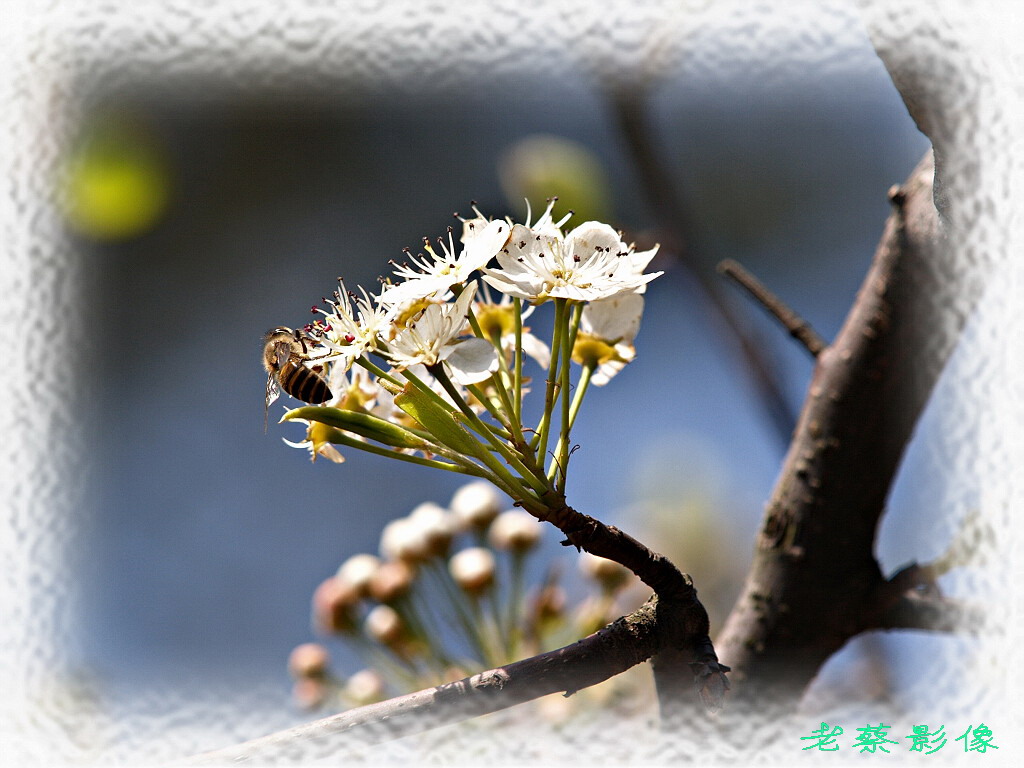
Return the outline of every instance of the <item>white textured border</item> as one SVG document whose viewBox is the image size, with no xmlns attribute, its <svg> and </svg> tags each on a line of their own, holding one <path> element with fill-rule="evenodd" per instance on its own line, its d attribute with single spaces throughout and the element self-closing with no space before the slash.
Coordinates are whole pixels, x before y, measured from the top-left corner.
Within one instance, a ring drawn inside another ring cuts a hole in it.
<svg viewBox="0 0 1024 768">
<path fill-rule="evenodd" d="M 66 125 L 73 120 L 81 87 L 99 76 L 107 85 L 156 78 L 183 83 L 198 75 L 225 89 L 291 89 L 311 80 L 365 92 L 427 81 L 436 86 L 510 82 L 523 70 L 565 65 L 601 67 L 595 56 L 614 51 L 616 72 L 629 72 L 640 55 L 666 69 L 674 65 L 673 39 L 695 39 L 697 48 L 687 50 L 692 71 L 731 65 L 714 48 L 700 47 L 702 24 L 735 29 L 747 44 L 729 53 L 767 61 L 784 46 L 787 62 L 806 55 L 830 63 L 812 40 L 796 41 L 781 32 L 809 13 L 850 14 L 845 4 L 780 3 L 775 7 L 742 3 L 617 2 L 463 3 L 445 13 L 420 2 L 205 3 L 183 2 L 155 3 L 68 1 L 45 4 L 24 0 L 6 2 L 0 34 L 0 166 L 3 170 L 1 309 L 9 365 L 0 380 L 3 512 L 0 522 L 0 754 L 6 764 L 89 762 L 105 757 L 73 743 L 76 730 L 106 728 L 54 679 L 63 657 L 51 629 L 63 607 L 61 544 L 74 505 L 82 435 L 74 435 L 76 394 L 67 370 L 38 364 L 32 352 L 45 344 L 50 362 L 75 349 L 74 307 L 52 304 L 75 279 L 75 268 L 61 242 L 49 188 Z M 991 105 L 1006 109 L 1007 131 L 995 137 L 980 172 L 980 198 L 992 206 L 978 246 L 1016 256 L 987 293 L 976 336 L 990 346 L 972 351 L 971 363 L 990 402 L 972 412 L 980 421 L 981 445 L 992 450 L 979 456 L 989 519 L 1015 521 L 1004 533 L 1013 586 L 1023 583 L 1021 541 L 1024 392 L 1020 378 L 1021 326 L 1021 180 L 1020 63 L 1013 49 L 1023 32 L 1014 3 L 961 4 L 955 0 L 934 4 L 881 0 L 862 6 L 877 39 L 903 40 L 940 23 L 954 30 L 964 49 L 949 54 L 987 60 Z M 1020 587 L 1005 604 L 1013 616 L 1006 637 L 993 639 L 991 654 L 1007 684 L 992 689 L 999 698 L 978 704 L 1022 724 L 1019 693 L 1024 659 L 1020 646 Z M 162 748 L 158 727 L 145 759 L 173 757 L 173 747 Z M 990 764 L 1019 757 L 1010 749 L 984 758 Z M 105 759 L 124 759 L 132 753 L 116 750 Z"/>
</svg>

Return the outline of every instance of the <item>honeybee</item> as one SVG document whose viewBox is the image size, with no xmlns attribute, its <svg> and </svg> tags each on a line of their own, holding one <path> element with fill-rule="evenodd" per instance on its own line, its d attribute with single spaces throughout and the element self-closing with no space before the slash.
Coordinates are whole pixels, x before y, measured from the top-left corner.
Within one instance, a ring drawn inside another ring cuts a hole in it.
<svg viewBox="0 0 1024 768">
<path fill-rule="evenodd" d="M 306 366 L 306 362 L 317 359 L 310 356 L 309 345 L 315 342 L 307 334 L 285 327 L 279 327 L 270 331 L 264 336 L 263 365 L 268 374 L 266 387 L 265 432 L 267 424 L 267 414 L 270 404 L 278 398 L 281 390 L 293 397 L 309 404 L 320 404 L 331 399 L 332 394 L 323 373 L 323 365 Z"/>
</svg>

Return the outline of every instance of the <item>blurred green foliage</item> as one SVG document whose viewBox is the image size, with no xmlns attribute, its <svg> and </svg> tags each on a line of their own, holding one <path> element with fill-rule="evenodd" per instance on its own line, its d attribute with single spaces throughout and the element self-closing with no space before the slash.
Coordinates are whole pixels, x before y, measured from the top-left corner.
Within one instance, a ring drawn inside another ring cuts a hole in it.
<svg viewBox="0 0 1024 768">
<path fill-rule="evenodd" d="M 121 112 L 97 117 L 87 124 L 66 160 L 61 187 L 61 199 L 67 223 L 76 232 L 96 240 L 115 241 L 136 237 L 151 229 L 166 209 L 170 195 L 171 175 L 166 155 L 155 133 L 143 122 Z"/>
<path fill-rule="evenodd" d="M 569 211 L 570 203 L 575 214 L 573 220 L 576 224 L 588 221 L 614 221 L 608 177 L 596 154 L 580 143 L 558 136 L 543 134 L 534 134 L 519 140 L 508 148 L 500 161 L 499 174 L 502 187 L 511 209 L 520 214 L 524 199 L 529 200 L 534 216 L 544 211 L 547 198 L 556 195 L 561 199 L 552 211 L 556 221 Z"/>
</svg>

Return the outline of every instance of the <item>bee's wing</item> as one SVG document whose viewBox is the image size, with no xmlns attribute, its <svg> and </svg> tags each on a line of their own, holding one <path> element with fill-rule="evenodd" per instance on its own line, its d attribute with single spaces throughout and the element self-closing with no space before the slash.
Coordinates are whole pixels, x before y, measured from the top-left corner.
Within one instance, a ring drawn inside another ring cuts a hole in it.
<svg viewBox="0 0 1024 768">
<path fill-rule="evenodd" d="M 271 373 L 267 376 L 264 422 L 264 432 L 267 432 L 267 427 L 269 406 L 280 397 L 280 389 L 275 375 Z"/>
<path fill-rule="evenodd" d="M 292 356 L 293 350 L 291 343 L 280 341 L 275 343 L 274 348 L 274 356 L 276 360 L 276 369 L 279 370 L 287 363 Z"/>
</svg>

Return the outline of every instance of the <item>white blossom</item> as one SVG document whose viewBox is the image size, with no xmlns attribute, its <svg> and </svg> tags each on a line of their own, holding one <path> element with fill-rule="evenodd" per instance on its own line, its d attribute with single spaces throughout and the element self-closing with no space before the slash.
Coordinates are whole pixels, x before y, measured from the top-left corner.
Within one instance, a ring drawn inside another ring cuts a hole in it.
<svg viewBox="0 0 1024 768">
<path fill-rule="evenodd" d="M 440 239 L 441 254 L 437 252 L 428 241 L 424 241 L 427 255 L 421 254 L 417 257 L 410 257 L 411 265 L 400 265 L 394 273 L 403 280 L 387 286 L 380 296 L 380 303 L 391 306 L 443 294 L 455 286 L 464 284 L 471 278 L 474 272 L 488 263 L 507 242 L 511 226 L 508 222 L 499 220 L 488 222 L 481 217 L 467 221 L 461 240 L 465 247 L 456 257 L 450 231 L 447 243 Z"/>
<path fill-rule="evenodd" d="M 382 337 L 391 326 L 392 316 L 389 308 L 360 287 L 361 297 L 347 292 L 343 282 L 339 281 L 340 288 L 335 294 L 335 299 L 327 301 L 333 308 L 332 312 L 325 311 L 325 329 L 321 335 L 321 343 L 336 355 L 345 359 L 343 370 L 348 368 L 353 360 L 368 351 L 376 350 Z"/>
<path fill-rule="evenodd" d="M 397 332 L 386 353 L 399 369 L 418 364 L 432 366 L 443 361 L 447 363 L 456 382 L 464 385 L 478 382 L 488 378 L 498 365 L 496 351 L 488 341 L 479 338 L 459 339 L 466 326 L 467 313 L 476 293 L 476 282 L 467 286 L 453 304 L 431 304 L 407 327 Z"/>
<path fill-rule="evenodd" d="M 482 331 L 489 338 L 497 336 L 502 352 L 511 360 L 516 350 L 517 340 L 515 329 L 515 308 L 510 295 L 502 294 L 499 302 L 494 302 L 485 286 L 481 293 L 486 299 L 475 303 L 474 310 Z M 543 368 L 547 369 L 550 358 L 550 350 L 547 344 L 531 333 L 527 326 L 522 325 L 518 341 L 519 347 L 525 355 L 533 359 Z M 536 307 L 530 305 L 524 305 L 521 311 L 520 322 L 526 319 Z"/>
<path fill-rule="evenodd" d="M 640 253 L 623 243 L 618 233 L 606 224 L 598 222 L 584 222 L 563 238 L 555 227 L 547 226 L 542 231 L 517 224 L 513 228 L 508 243 L 497 255 L 498 269 L 481 269 L 487 283 L 503 293 L 539 304 L 550 298 L 565 298 L 580 301 L 593 301 L 627 292 L 642 292 L 648 282 L 663 273 L 642 273 L 656 252 L 656 248 Z"/>
<path fill-rule="evenodd" d="M 512 509 L 501 513 L 491 524 L 488 533 L 488 540 L 495 549 L 512 551 L 522 553 L 529 551 L 538 543 L 541 533 L 541 523 L 526 511 L 519 509 Z"/>
<path fill-rule="evenodd" d="M 644 297 L 634 293 L 626 293 L 590 303 L 584 307 L 573 351 L 573 359 L 581 364 L 595 366 L 595 371 L 591 380 L 594 385 L 604 386 L 635 357 L 634 339 L 638 331 L 644 305 Z"/>
<path fill-rule="evenodd" d="M 487 590 L 493 585 L 496 568 L 495 560 L 493 554 L 489 549 L 481 547 L 472 547 L 460 551 L 451 557 L 449 564 L 449 571 L 454 581 L 465 591 L 471 594 L 479 594 Z"/>
<path fill-rule="evenodd" d="M 455 493 L 450 503 L 450 509 L 466 528 L 485 529 L 498 514 L 501 510 L 502 502 L 501 498 L 491 483 L 481 480 L 476 480 L 462 486 Z"/>
</svg>

